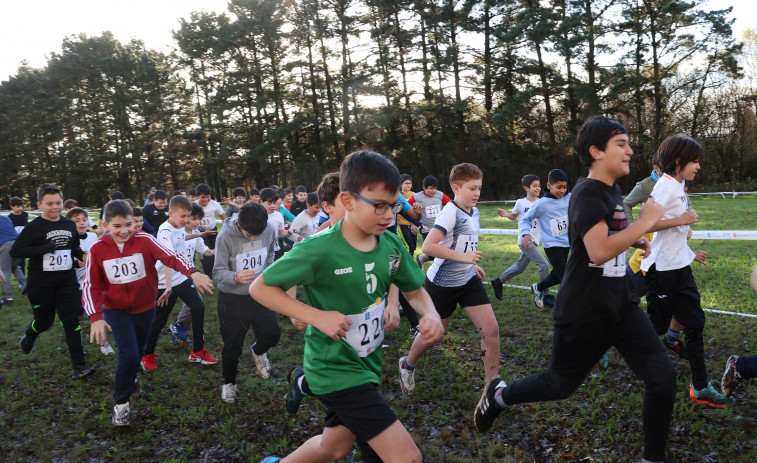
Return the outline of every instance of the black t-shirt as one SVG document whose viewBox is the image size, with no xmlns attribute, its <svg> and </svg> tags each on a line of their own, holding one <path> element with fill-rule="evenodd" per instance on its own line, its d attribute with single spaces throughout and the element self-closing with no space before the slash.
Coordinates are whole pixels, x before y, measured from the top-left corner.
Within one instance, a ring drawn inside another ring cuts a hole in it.
<svg viewBox="0 0 757 463">
<path fill-rule="evenodd" d="M 157 231 L 161 225 L 168 219 L 168 209 L 167 205 L 163 210 L 158 209 L 154 204 L 149 204 L 142 209 L 143 219 L 149 223 Z"/>
<path fill-rule="evenodd" d="M 585 234 L 600 221 L 607 221 L 610 235 L 625 229 L 628 225 L 623 205 L 620 187 L 616 184 L 611 186 L 593 179 L 586 179 L 577 185 L 573 190 L 568 209 L 570 253 L 565 272 L 553 311 L 555 322 L 593 321 L 607 319 L 617 319 L 620 312 L 630 304 L 635 304 L 631 288 L 632 283 L 627 276 L 606 276 L 613 271 L 612 266 L 625 269 L 625 250 L 619 259 L 612 260 L 604 266 L 596 266 L 589 258 L 583 239 Z"/>
<path fill-rule="evenodd" d="M 50 221 L 38 216 L 27 225 L 16 240 L 10 251 L 11 257 L 22 258 L 29 258 L 28 271 L 28 280 L 30 285 L 50 287 L 68 284 L 78 285 L 72 257 L 81 260 L 83 255 L 75 222 L 62 216 L 58 221 Z M 44 270 L 45 266 L 49 268 L 59 268 L 64 264 L 71 264 L 71 268 L 64 270 Z M 67 261 L 64 256 L 53 254 L 65 250 L 70 250 Z"/>
<path fill-rule="evenodd" d="M 291 203 L 289 210 L 296 218 L 298 215 L 307 208 L 307 206 L 306 202 L 301 202 L 298 200 L 296 200 Z"/>
<path fill-rule="evenodd" d="M 24 211 L 17 215 L 12 213 L 8 214 L 8 218 L 12 221 L 14 227 L 25 226 L 28 224 L 28 213 Z"/>
</svg>

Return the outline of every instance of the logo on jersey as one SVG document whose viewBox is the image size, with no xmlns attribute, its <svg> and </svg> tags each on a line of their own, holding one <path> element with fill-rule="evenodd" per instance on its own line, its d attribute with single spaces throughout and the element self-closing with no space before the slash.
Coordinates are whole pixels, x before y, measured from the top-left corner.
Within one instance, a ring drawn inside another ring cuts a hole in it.
<svg viewBox="0 0 757 463">
<path fill-rule="evenodd" d="M 400 263 L 400 255 L 398 254 L 393 254 L 389 256 L 389 265 L 390 273 L 394 275 L 397 271 L 399 267 Z"/>
<path fill-rule="evenodd" d="M 352 267 L 349 267 L 345 268 L 335 269 L 334 274 L 336 275 L 340 275 L 352 273 L 353 271 Z"/>
</svg>

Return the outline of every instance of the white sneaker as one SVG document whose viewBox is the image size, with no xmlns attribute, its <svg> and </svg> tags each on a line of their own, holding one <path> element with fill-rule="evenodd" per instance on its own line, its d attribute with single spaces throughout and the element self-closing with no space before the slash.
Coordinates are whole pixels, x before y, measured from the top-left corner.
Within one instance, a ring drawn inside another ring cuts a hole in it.
<svg viewBox="0 0 757 463">
<path fill-rule="evenodd" d="M 259 356 L 255 354 L 251 346 L 251 352 L 253 356 L 257 370 L 257 374 L 263 379 L 268 379 L 270 376 L 270 364 L 265 353 Z"/>
<path fill-rule="evenodd" d="M 236 385 L 232 383 L 222 385 L 222 394 L 221 399 L 225 402 L 229 403 L 233 403 L 236 401 L 236 397 L 238 392 L 238 389 Z"/>
<path fill-rule="evenodd" d="M 406 395 L 410 396 L 413 394 L 415 386 L 414 377 L 414 370 L 412 371 L 403 368 L 403 361 L 408 357 L 402 357 L 399 361 L 399 367 L 400 375 L 399 380 L 401 389 Z"/>
<path fill-rule="evenodd" d="M 105 345 L 100 346 L 100 350 L 102 354 L 107 356 L 116 354 L 114 350 L 108 342 L 106 341 Z"/>
<path fill-rule="evenodd" d="M 116 405 L 114 408 L 114 414 L 112 420 L 112 424 L 115 426 L 128 426 L 130 423 L 130 406 L 128 402 L 122 405 Z"/>
</svg>

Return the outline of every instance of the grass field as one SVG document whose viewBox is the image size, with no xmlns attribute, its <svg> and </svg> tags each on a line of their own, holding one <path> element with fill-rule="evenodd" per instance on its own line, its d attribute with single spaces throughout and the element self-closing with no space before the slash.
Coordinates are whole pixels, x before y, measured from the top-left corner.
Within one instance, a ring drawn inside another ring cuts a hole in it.
<svg viewBox="0 0 757 463">
<path fill-rule="evenodd" d="M 115 357 L 103 357 L 95 346 L 85 345 L 89 360 L 97 365 L 98 373 L 82 381 L 71 381 L 69 360 L 61 328 L 57 324 L 38 339 L 30 356 L 19 352 L 18 341 L 32 314 L 27 300 L 19 293 L 14 280 L 15 304 L 0 310 L 2 366 L 0 370 L 0 462 L 115 461 L 119 462 L 158 461 L 256 462 L 266 455 L 285 455 L 323 428 L 324 409 L 316 400 L 306 399 L 297 416 L 288 416 L 284 407 L 287 371 L 302 362 L 303 336 L 281 317 L 282 340 L 268 353 L 274 373 L 269 381 L 258 378 L 248 349 L 240 361 L 239 400 L 233 406 L 220 401 L 222 380 L 220 365 L 208 366 L 187 363 L 189 348 L 171 344 L 165 334 L 158 343 L 159 370 L 139 375 L 139 393 L 132 401 L 132 426 L 118 429 L 110 425 Z M 416 371 L 416 394 L 411 398 L 404 397 L 398 385 L 397 359 L 407 352 L 411 341 L 406 320 L 385 339 L 383 393 L 430 462 L 558 462 L 581 461 L 614 462 L 640 461 L 642 386 L 621 359 L 614 358 L 608 370 L 594 370 L 574 395 L 565 401 L 516 406 L 502 414 L 489 433 L 479 435 L 473 427 L 472 414 L 483 385 L 483 370 L 475 327 L 458 311 L 441 345 L 429 351 Z M 674 359 L 678 374 L 678 392 L 669 443 L 669 459 L 678 462 L 757 462 L 757 382 L 743 382 L 735 394 L 736 405 L 721 411 L 692 406 L 688 400 L 689 364 Z M 499 324 L 502 349 L 501 374 L 507 382 L 547 368 L 551 351 L 552 321 L 549 311 L 536 309 L 528 291 L 506 288 L 504 302 L 491 296 Z M 757 314 L 757 295 L 749 288 L 748 275 L 755 264 L 755 241 L 691 241 L 691 247 L 708 251 L 708 266 L 692 264 L 705 308 Z M 705 335 L 706 362 L 711 379 L 719 380 L 727 357 L 732 353 L 756 354 L 753 318 L 708 314 Z M 757 198 L 707 198 L 693 198 L 693 205 L 703 219 L 695 228 L 757 230 Z M 487 278 L 494 278 L 519 256 L 514 237 L 482 236 L 480 244 Z M 218 328 L 215 296 L 206 296 L 206 347 L 219 358 L 222 346 Z M 482 228 L 515 227 L 514 223 L 496 216 L 496 205 L 483 205 Z M 529 286 L 538 276 L 534 265 L 510 283 Z M 88 322 L 83 329 L 88 341 Z M 358 461 L 357 454 L 346 461 Z M 248 346 L 254 341 L 250 331 Z"/>
</svg>

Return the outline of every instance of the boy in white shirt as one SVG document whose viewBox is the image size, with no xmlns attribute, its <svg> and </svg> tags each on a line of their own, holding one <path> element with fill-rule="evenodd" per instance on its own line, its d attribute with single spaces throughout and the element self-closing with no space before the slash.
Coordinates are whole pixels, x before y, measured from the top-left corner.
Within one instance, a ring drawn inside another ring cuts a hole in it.
<svg viewBox="0 0 757 463">
<path fill-rule="evenodd" d="M 198 199 L 194 202 L 203 208 L 204 215 L 200 222 L 199 230 L 203 232 L 208 231 L 217 231 L 216 215 L 223 221 L 226 220 L 226 215 L 221 205 L 216 201 L 211 199 L 212 191 L 211 187 L 206 184 L 199 184 L 195 189 Z M 202 257 L 202 264 L 203 272 L 211 278 L 213 277 L 212 272 L 214 264 L 214 255 Z M 203 239 L 207 247 L 211 249 L 215 249 L 215 244 L 216 234 L 213 233 L 204 237 Z"/>
<path fill-rule="evenodd" d="M 518 235 L 518 245 L 522 251 L 518 260 L 502 273 L 500 277 L 490 280 L 495 295 L 499 300 L 503 299 L 502 287 L 504 283 L 511 278 L 524 272 L 532 260 L 538 266 L 540 281 L 546 279 L 549 274 L 549 263 L 537 248 L 541 235 L 537 218 L 532 223 L 530 235 L 533 241 L 533 246 L 526 248 L 522 246 L 522 237 Z M 516 201 L 511 213 L 506 212 L 503 208 L 497 210 L 500 216 L 516 221 L 520 215 L 525 214 L 538 199 L 541 189 L 539 177 L 533 174 L 528 174 L 522 178 L 522 185 L 526 192 L 526 197 Z"/>
<path fill-rule="evenodd" d="M 285 229 L 285 221 L 283 216 L 278 210 L 278 204 L 279 196 L 277 191 L 271 188 L 265 188 L 260 193 L 260 203 L 266 210 L 268 214 L 268 223 L 273 224 L 278 238 L 285 238 L 293 235 L 293 231 Z M 284 254 L 279 245 L 278 240 L 277 239 L 274 246 L 275 256 L 274 261 Z"/>
<path fill-rule="evenodd" d="M 317 193 L 308 193 L 306 199 L 306 208 L 299 214 L 297 216 L 290 226 L 290 228 L 298 237 L 294 238 L 296 243 L 316 233 L 319 227 L 319 223 L 318 213 L 320 210 L 319 198 Z"/>
</svg>

